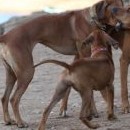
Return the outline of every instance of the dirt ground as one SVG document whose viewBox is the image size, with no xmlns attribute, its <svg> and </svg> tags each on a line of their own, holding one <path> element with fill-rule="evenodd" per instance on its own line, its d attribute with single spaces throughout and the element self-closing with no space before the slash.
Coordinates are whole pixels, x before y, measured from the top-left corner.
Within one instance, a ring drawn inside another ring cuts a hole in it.
<svg viewBox="0 0 130 130">
<path fill-rule="evenodd" d="M 45 64 L 37 68 L 33 79 L 26 92 L 22 98 L 20 104 L 20 111 L 23 118 L 29 125 L 30 126 L 21 130 L 25 130 L 36 130 L 44 109 L 48 104 L 51 99 L 53 93 L 60 73 L 63 69 L 62 67 L 57 66 L 53 64 Z M 118 119 L 114 121 L 108 121 L 106 118 L 106 104 L 103 100 L 99 92 L 95 92 L 95 100 L 96 104 L 100 117 L 97 119 L 93 119 L 92 121 L 100 124 L 101 127 L 96 130 L 130 130 L 130 114 L 122 114 L 121 109 L 120 87 L 119 63 L 119 58 L 121 53 L 120 50 L 115 51 L 114 49 L 113 53 L 116 70 L 115 77 L 114 85 L 115 87 L 115 114 L 117 115 Z M 68 113 L 66 113 L 70 116 L 67 118 L 63 118 L 59 116 L 59 109 L 60 103 L 56 105 L 56 106 L 52 111 L 48 119 L 46 129 L 49 130 L 89 130 L 86 126 L 82 124 L 78 117 L 80 112 L 81 100 L 78 94 L 73 90 L 72 89 L 71 94 L 69 99 L 68 108 Z M 46 47 L 41 45 L 37 45 L 34 50 L 33 52 L 34 58 L 35 63 L 37 63 L 43 59 L 50 58 L 57 59 L 68 62 L 69 64 L 72 60 L 74 56 L 67 56 L 60 54 L 57 53 Z M 2 97 L 5 87 L 5 71 L 3 66 L 1 62 L 0 63 L 0 97 Z M 1 103 L 0 104 L 0 130 L 20 130 L 22 129 L 19 129 L 15 126 L 5 126 L 3 120 L 3 115 Z M 9 109 L 11 113 L 11 116 L 13 116 L 11 107 Z M 128 86 L 130 86 L 129 82 L 130 82 L 128 79 Z"/>
</svg>

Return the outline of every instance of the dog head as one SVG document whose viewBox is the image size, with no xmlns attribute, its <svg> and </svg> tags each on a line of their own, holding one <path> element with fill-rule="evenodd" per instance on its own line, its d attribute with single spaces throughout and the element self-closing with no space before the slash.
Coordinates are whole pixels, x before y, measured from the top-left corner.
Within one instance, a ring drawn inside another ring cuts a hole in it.
<svg viewBox="0 0 130 130">
<path fill-rule="evenodd" d="M 120 44 L 106 33 L 105 32 L 98 29 L 93 32 L 86 38 L 85 43 L 86 44 L 91 44 L 91 48 L 95 47 L 94 48 L 96 47 L 97 49 L 98 47 L 101 48 L 108 48 L 108 46 L 113 46 L 114 49 L 118 49 L 119 45 Z"/>
<path fill-rule="evenodd" d="M 100 22 L 103 24 L 107 24 L 113 26 L 117 25 L 118 24 L 119 26 L 119 21 L 115 18 L 117 17 L 114 17 L 112 13 L 113 13 L 113 8 L 116 7 L 123 7 L 123 3 L 122 0 L 103 0 L 105 1 L 101 1 L 94 5 L 95 6 L 95 10 L 97 15 L 97 18 L 99 21 Z"/>
<path fill-rule="evenodd" d="M 126 29 L 130 29 L 130 5 L 124 8 L 120 7 L 113 7 L 112 12 L 114 17 L 119 21 L 120 21 L 120 24 L 117 24 L 116 29 L 119 30 L 121 28 Z"/>
</svg>

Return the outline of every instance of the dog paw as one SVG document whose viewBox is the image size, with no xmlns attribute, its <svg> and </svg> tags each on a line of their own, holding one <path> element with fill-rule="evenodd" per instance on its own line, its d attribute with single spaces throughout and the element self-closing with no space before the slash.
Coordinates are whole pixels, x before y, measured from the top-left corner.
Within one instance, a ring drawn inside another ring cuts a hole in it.
<svg viewBox="0 0 130 130">
<path fill-rule="evenodd" d="M 99 118 L 99 117 L 98 113 L 94 113 L 91 115 L 95 118 Z"/>
<path fill-rule="evenodd" d="M 100 125 L 98 124 L 93 124 L 93 127 L 91 128 L 96 129 L 100 127 Z"/>
<path fill-rule="evenodd" d="M 124 114 L 130 113 L 130 107 L 126 106 L 128 107 L 122 107 L 122 110 Z"/>
<path fill-rule="evenodd" d="M 94 118 L 92 117 L 94 116 L 90 115 L 85 118 L 88 118 L 86 119 L 90 121 Z"/>
<path fill-rule="evenodd" d="M 63 117 L 68 117 L 67 114 L 67 112 L 65 111 L 60 111 L 59 115 Z"/>
<path fill-rule="evenodd" d="M 11 119 L 10 119 L 6 121 L 5 120 L 5 125 L 16 125 L 16 124 L 15 120 Z"/>
<path fill-rule="evenodd" d="M 29 125 L 25 122 L 20 122 L 22 123 L 17 123 L 18 128 L 27 128 L 28 126 Z"/>
<path fill-rule="evenodd" d="M 113 121 L 111 120 L 116 120 L 117 118 L 115 115 L 111 114 L 108 115 L 108 120 Z"/>
</svg>

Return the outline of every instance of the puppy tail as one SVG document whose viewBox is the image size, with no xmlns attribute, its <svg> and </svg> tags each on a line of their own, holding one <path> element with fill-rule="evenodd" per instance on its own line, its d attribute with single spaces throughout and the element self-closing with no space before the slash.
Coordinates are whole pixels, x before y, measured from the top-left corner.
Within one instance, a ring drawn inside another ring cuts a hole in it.
<svg viewBox="0 0 130 130">
<path fill-rule="evenodd" d="M 53 63 L 61 66 L 69 70 L 70 72 L 71 68 L 71 65 L 69 65 L 66 63 L 61 61 L 49 59 L 48 60 L 44 60 L 37 64 L 33 66 L 34 68 L 45 63 Z"/>
</svg>

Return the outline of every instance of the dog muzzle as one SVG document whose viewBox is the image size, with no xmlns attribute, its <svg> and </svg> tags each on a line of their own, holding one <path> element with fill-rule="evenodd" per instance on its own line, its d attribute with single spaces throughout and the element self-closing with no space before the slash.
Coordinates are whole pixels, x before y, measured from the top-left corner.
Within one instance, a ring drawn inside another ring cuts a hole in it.
<svg viewBox="0 0 130 130">
<path fill-rule="evenodd" d="M 121 29 L 122 29 L 122 25 L 123 25 L 121 21 L 118 21 L 115 27 L 115 30 L 118 31 Z"/>
</svg>

